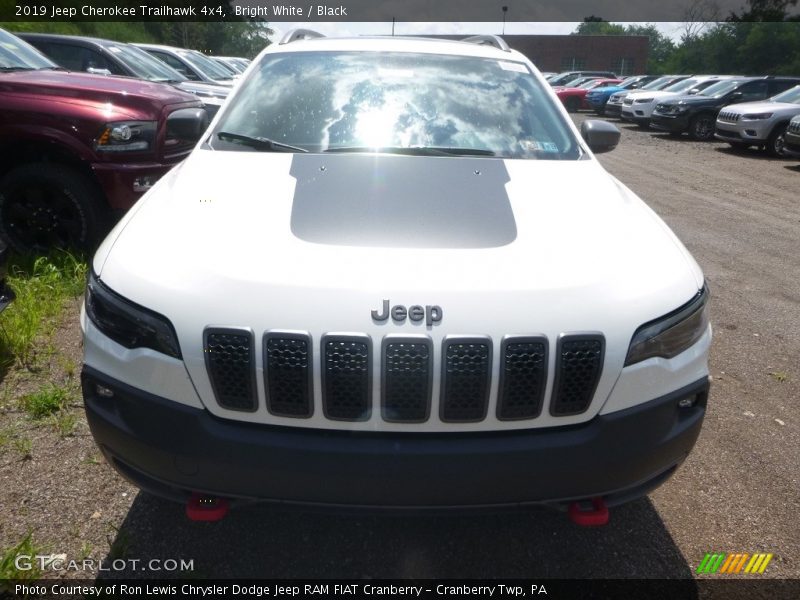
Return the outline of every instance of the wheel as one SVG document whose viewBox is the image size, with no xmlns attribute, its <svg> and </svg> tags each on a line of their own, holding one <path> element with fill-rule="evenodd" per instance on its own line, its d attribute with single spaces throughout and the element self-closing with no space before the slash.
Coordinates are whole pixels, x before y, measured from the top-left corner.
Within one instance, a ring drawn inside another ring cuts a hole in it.
<svg viewBox="0 0 800 600">
<path fill-rule="evenodd" d="M 689 128 L 689 133 L 692 138 L 701 141 L 706 141 L 712 139 L 714 135 L 715 121 L 714 117 L 709 114 L 701 114 L 696 116 L 690 121 Z"/>
<path fill-rule="evenodd" d="M 100 193 L 88 177 L 68 167 L 47 163 L 33 163 L 14 168 L 0 181 L 0 234 L 16 250 L 22 253 L 45 252 L 52 248 L 91 249 L 102 231 L 106 211 Z"/>
<path fill-rule="evenodd" d="M 571 113 L 578 112 L 580 105 L 580 99 L 575 97 L 571 97 L 566 99 L 565 104 L 567 111 Z"/>
<path fill-rule="evenodd" d="M 770 156 L 777 157 L 786 156 L 785 149 L 785 135 L 787 127 L 786 125 L 778 125 L 773 130 L 769 137 L 768 137 L 765 149 Z"/>
</svg>

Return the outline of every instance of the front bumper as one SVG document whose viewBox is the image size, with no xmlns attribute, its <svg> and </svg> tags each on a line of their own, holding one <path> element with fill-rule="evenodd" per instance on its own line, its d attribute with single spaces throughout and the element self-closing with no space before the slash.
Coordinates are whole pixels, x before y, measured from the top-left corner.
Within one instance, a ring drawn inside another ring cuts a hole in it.
<svg viewBox="0 0 800 600">
<path fill-rule="evenodd" d="M 794 156 L 800 157 L 800 133 L 786 132 L 784 139 L 785 144 L 784 149 L 789 155 Z"/>
<path fill-rule="evenodd" d="M 619 118 L 621 114 L 622 105 L 616 104 L 606 103 L 604 110 L 605 117 L 607 116 Z"/>
<path fill-rule="evenodd" d="M 771 130 L 771 128 L 759 123 L 747 122 L 740 125 L 733 125 L 717 121 L 715 128 L 715 138 L 722 141 L 738 143 L 759 144 L 764 144 Z"/>
<path fill-rule="evenodd" d="M 655 112 L 651 115 L 650 124 L 655 129 L 673 132 L 682 132 L 688 130 L 690 117 L 687 115 L 666 115 Z"/>
<path fill-rule="evenodd" d="M 664 481 L 688 455 L 697 439 L 705 412 L 709 385 L 707 378 L 662 397 L 625 410 L 598 416 L 586 424 L 542 429 L 479 433 L 439 434 L 370 433 L 266 426 L 218 419 L 208 412 L 163 399 L 108 378 L 90 367 L 84 367 L 82 377 L 85 408 L 92 433 L 110 463 L 124 476 L 151 493 L 184 501 L 192 491 L 227 497 L 313 504 L 410 508 L 474 507 L 559 502 L 603 495 L 610 506 L 641 496 Z M 98 396 L 97 384 L 113 390 L 113 398 Z M 693 407 L 678 408 L 678 400 L 694 397 Z"/>
<path fill-rule="evenodd" d="M 136 183 L 144 184 L 148 182 L 152 185 L 180 161 L 169 164 L 159 163 L 92 163 L 92 168 L 112 209 L 119 210 L 125 210 L 131 207 L 147 190 Z"/>
</svg>

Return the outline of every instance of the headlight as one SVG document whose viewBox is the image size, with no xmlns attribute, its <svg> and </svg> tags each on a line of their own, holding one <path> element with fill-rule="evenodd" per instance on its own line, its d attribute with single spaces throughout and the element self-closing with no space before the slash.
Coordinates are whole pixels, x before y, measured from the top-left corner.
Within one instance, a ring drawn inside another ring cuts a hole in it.
<svg viewBox="0 0 800 600">
<path fill-rule="evenodd" d="M 151 121 L 127 121 L 123 122 L 115 122 L 106 124 L 96 139 L 94 145 L 96 151 L 103 152 L 137 152 L 148 151 L 151 147 L 155 138 L 156 128 L 156 123 Z"/>
<path fill-rule="evenodd" d="M 771 118 L 773 115 L 773 113 L 764 112 L 766 113 L 760 113 L 746 114 L 742 115 L 742 120 L 762 120 Z"/>
<path fill-rule="evenodd" d="M 85 309 L 88 316 L 97 328 L 108 337 L 127 348 L 149 348 L 175 358 L 181 358 L 181 353 L 174 329 L 168 319 L 157 313 L 128 301 L 105 286 L 92 271 L 88 279 L 85 298 Z"/>
<path fill-rule="evenodd" d="M 652 357 L 672 358 L 695 344 L 706 331 L 709 323 L 707 307 L 708 292 L 705 286 L 690 302 L 669 314 L 639 327 L 633 336 L 624 366 L 633 364 Z"/>
<path fill-rule="evenodd" d="M 649 103 L 653 101 L 655 99 L 651 97 L 649 98 L 638 98 L 634 100 L 634 103 Z"/>
</svg>

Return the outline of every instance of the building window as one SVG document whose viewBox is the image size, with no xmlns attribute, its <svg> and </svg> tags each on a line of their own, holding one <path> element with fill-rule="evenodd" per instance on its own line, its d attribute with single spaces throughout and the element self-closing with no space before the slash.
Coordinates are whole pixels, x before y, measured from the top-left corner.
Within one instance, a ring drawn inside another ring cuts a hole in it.
<svg viewBox="0 0 800 600">
<path fill-rule="evenodd" d="M 581 70 L 585 69 L 586 65 L 586 58 L 564 57 L 561 63 L 561 71 L 572 71 Z"/>
<path fill-rule="evenodd" d="M 612 62 L 611 69 L 613 71 L 619 76 L 627 76 L 633 74 L 634 60 L 633 58 L 619 58 Z"/>
</svg>

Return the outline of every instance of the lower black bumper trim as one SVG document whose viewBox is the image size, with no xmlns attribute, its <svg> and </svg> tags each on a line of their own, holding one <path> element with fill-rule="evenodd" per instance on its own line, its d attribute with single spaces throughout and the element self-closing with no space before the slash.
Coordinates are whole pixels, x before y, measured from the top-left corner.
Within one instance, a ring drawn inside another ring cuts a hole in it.
<svg viewBox="0 0 800 600">
<path fill-rule="evenodd" d="M 183 499 L 192 491 L 237 498 L 331 505 L 416 508 L 471 507 L 566 501 L 604 495 L 610 505 L 645 493 L 665 480 L 686 457 L 698 437 L 704 415 L 709 386 L 707 378 L 667 395 L 623 411 L 597 416 L 586 424 L 550 428 L 478 433 L 431 434 L 350 432 L 261 425 L 220 419 L 200 410 L 154 396 L 108 378 L 87 366 L 82 375 L 86 413 L 93 435 L 108 458 L 121 473 L 145 489 L 162 496 Z M 114 391 L 114 398 L 99 398 L 95 392 L 98 382 Z M 696 401 L 691 408 L 678 408 L 678 400 L 691 397 Z"/>
</svg>

